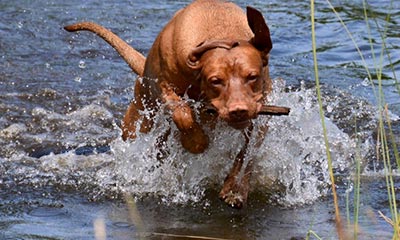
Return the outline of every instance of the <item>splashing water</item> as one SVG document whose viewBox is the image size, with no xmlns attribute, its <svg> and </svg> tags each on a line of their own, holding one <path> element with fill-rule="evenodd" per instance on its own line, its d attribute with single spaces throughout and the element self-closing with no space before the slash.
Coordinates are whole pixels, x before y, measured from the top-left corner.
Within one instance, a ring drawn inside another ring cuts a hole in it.
<svg viewBox="0 0 400 240">
<path fill-rule="evenodd" d="M 234 158 L 244 143 L 244 138 L 240 131 L 235 130 L 221 123 L 213 130 L 207 130 L 210 137 L 210 147 L 202 154 L 190 154 L 182 148 L 175 134 L 171 134 L 160 150 L 157 146 L 158 138 L 166 133 L 166 129 L 171 127 L 173 133 L 177 133 L 175 126 L 169 122 L 164 115 L 157 115 L 157 121 L 158 127 L 148 134 L 139 134 L 137 139 L 132 142 L 124 142 L 118 139 L 112 143 L 112 148 L 115 159 L 115 173 L 118 179 L 120 189 L 140 196 L 154 194 L 162 197 L 165 202 L 176 202 L 180 203 L 190 201 L 197 202 L 203 198 L 207 188 L 214 187 L 218 191 L 233 162 Z M 289 116 L 275 117 L 259 117 L 255 122 L 256 127 L 268 123 L 269 130 L 261 148 L 250 147 L 248 155 L 256 158 L 256 171 L 253 178 L 252 189 L 265 194 L 272 194 L 272 198 L 282 205 L 295 205 L 309 203 L 328 193 L 330 185 L 325 148 L 318 107 L 315 103 L 314 93 L 312 89 L 307 90 L 303 88 L 295 92 L 284 92 L 284 83 L 278 79 L 275 83 L 275 90 L 271 97 L 271 102 L 277 105 L 290 107 L 292 110 Z M 326 119 L 329 140 L 335 168 L 342 170 L 350 166 L 355 149 L 355 142 L 328 119 Z M 160 163 L 157 157 L 160 151 L 167 152 Z"/>
<path fill-rule="evenodd" d="M 5 158 L 0 169 L 1 174 L 10 178 L 2 179 L 0 183 L 9 187 L 22 184 L 40 186 L 53 185 L 71 187 L 89 193 L 93 198 L 127 192 L 138 198 L 149 196 L 156 196 L 166 203 L 202 202 L 208 190 L 219 191 L 225 178 L 244 142 L 242 133 L 220 122 L 214 130 L 205 129 L 210 138 L 210 147 L 203 154 L 191 154 L 184 150 L 180 143 L 176 127 L 165 114 L 158 114 L 155 119 L 156 125 L 149 134 L 138 133 L 136 140 L 124 142 L 119 137 L 121 133 L 108 109 L 93 103 L 64 115 L 40 108 L 34 108 L 31 113 L 32 121 L 28 123 L 14 123 L 0 131 L 0 141 L 5 147 L 0 151 Z M 274 80 L 274 92 L 269 96 L 272 104 L 291 107 L 290 116 L 272 117 L 261 116 L 254 121 L 256 128 L 268 123 L 269 129 L 261 148 L 251 147 L 251 139 L 247 157 L 257 158 L 250 191 L 260 193 L 271 203 L 276 203 L 288 206 L 309 203 L 327 194 L 330 186 L 325 148 L 318 107 L 315 101 L 314 90 L 302 87 L 296 91 L 285 92 L 285 83 L 281 80 Z M 337 127 L 334 122 L 326 118 L 330 149 L 335 169 L 339 172 L 351 168 L 356 149 L 356 141 L 347 133 Z M 358 110 L 360 100 L 355 102 L 351 107 L 355 115 L 362 113 L 372 118 L 366 105 Z M 325 105 L 336 106 L 337 102 L 350 102 L 355 99 L 326 99 Z M 367 139 L 360 148 L 361 153 L 367 152 L 369 147 Z M 159 142 L 166 133 L 170 127 L 171 131 L 165 142 Z M 109 145 L 112 151 L 100 150 L 103 145 Z M 91 147 L 92 152 L 85 153 L 87 146 Z M 349 124 L 350 120 L 338 117 Z M 16 142 L 25 143 L 21 148 Z M 370 120 L 367 125 L 373 125 Z M 368 136 L 373 135 L 369 130 Z M 334 112 L 339 109 L 330 109 Z"/>
</svg>

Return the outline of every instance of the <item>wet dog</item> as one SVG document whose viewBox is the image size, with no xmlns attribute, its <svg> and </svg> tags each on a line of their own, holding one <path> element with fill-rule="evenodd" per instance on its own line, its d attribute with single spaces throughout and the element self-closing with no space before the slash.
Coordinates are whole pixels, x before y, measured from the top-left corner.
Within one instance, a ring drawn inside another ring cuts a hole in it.
<svg viewBox="0 0 400 240">
<path fill-rule="evenodd" d="M 230 2 L 215 0 L 197 0 L 177 12 L 157 37 L 146 58 L 108 30 L 96 24 L 88 22 L 78 23 L 64 28 L 69 31 L 87 30 L 96 33 L 115 48 L 139 77 L 135 84 L 134 99 L 129 106 L 124 118 L 122 127 L 124 139 L 135 139 L 138 121 L 140 121 L 140 131 L 146 133 L 153 127 L 153 118 L 161 102 L 168 109 L 180 135 L 182 146 L 192 153 L 203 153 L 208 146 L 210 140 L 202 128 L 204 124 L 214 125 L 219 118 L 234 128 L 243 131 L 246 141 L 240 152 L 237 156 L 220 192 L 219 197 L 233 207 L 240 208 L 246 203 L 249 190 L 249 183 L 254 164 L 250 155 L 247 165 L 243 166 L 253 126 L 252 119 L 256 118 L 272 87 L 268 67 L 269 53 L 272 47 L 269 29 L 261 13 L 252 7 L 247 7 L 247 13 L 243 12 L 238 6 Z M 198 116 L 187 101 L 183 99 L 184 94 L 194 101 L 203 102 L 205 110 Z M 260 145 L 267 129 L 266 125 L 262 131 L 257 133 L 256 147 Z M 151 114 L 140 114 L 145 110 Z"/>
</svg>

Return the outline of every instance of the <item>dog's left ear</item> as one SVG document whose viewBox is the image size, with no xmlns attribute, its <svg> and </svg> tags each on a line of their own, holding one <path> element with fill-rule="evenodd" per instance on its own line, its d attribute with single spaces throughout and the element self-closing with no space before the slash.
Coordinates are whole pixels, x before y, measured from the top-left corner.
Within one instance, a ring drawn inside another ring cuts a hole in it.
<svg viewBox="0 0 400 240">
<path fill-rule="evenodd" d="M 206 40 L 198 45 L 198 46 L 191 51 L 187 59 L 187 64 L 190 68 L 195 69 L 199 69 L 201 68 L 200 59 L 203 54 L 208 51 L 217 48 L 231 49 L 240 44 L 236 41 L 228 40 Z"/>
<path fill-rule="evenodd" d="M 268 65 L 268 55 L 272 48 L 272 41 L 270 36 L 270 32 L 268 27 L 261 12 L 254 8 L 249 6 L 247 6 L 247 19 L 249 26 L 254 34 L 254 36 L 250 41 L 251 44 L 257 49 L 261 52 L 264 66 Z"/>
</svg>

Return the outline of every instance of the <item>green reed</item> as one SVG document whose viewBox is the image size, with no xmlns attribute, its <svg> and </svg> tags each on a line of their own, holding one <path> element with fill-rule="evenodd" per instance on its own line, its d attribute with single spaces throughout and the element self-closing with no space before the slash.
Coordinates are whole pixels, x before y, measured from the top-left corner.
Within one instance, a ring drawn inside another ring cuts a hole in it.
<svg viewBox="0 0 400 240">
<path fill-rule="evenodd" d="M 363 0 L 364 17 L 368 34 L 368 39 L 371 47 L 371 51 L 374 64 L 374 69 L 377 83 L 375 83 L 370 70 L 362 52 L 353 36 L 342 19 L 329 0 L 327 0 L 327 3 L 334 13 L 347 33 L 354 45 L 359 55 L 365 69 L 375 97 L 377 100 L 378 121 L 377 158 L 382 160 L 384 164 L 388 198 L 391 215 L 390 223 L 393 223 L 394 232 L 393 239 L 399 239 L 400 235 L 399 222 L 400 218 L 398 213 L 396 199 L 391 163 L 390 149 L 393 150 L 395 159 L 398 167 L 400 170 L 400 159 L 391 125 L 388 111 L 388 107 L 385 101 L 385 95 L 383 89 L 383 84 L 382 73 L 384 69 L 383 63 L 386 56 L 388 58 L 395 82 L 394 86 L 400 94 L 400 86 L 397 79 L 394 68 L 386 42 L 386 36 L 390 15 L 390 11 L 386 17 L 386 24 L 382 29 L 375 18 L 375 26 L 380 35 L 382 43 L 382 49 L 378 58 L 375 56 L 374 43 L 372 36 L 369 15 L 369 6 L 366 0 Z M 362 160 L 359 151 L 359 147 L 357 147 L 357 153 L 355 159 L 354 198 L 353 215 L 354 213 L 353 222 L 352 224 L 350 218 L 349 202 L 347 197 L 347 214 L 348 224 L 347 228 L 348 232 L 353 225 L 352 236 L 345 234 L 345 230 L 341 223 L 341 216 L 339 210 L 339 206 L 335 189 L 335 179 L 332 167 L 332 161 L 329 152 L 329 142 L 327 136 L 324 118 L 318 72 L 318 66 L 316 49 L 315 28 L 315 11 L 314 0 L 311 0 L 311 13 L 312 43 L 314 62 L 315 79 L 322 126 L 324 134 L 325 143 L 327 154 L 329 172 L 332 183 L 334 205 L 335 209 L 336 224 L 338 235 L 340 239 L 358 238 L 359 230 L 359 226 L 358 221 L 359 217 L 360 193 L 360 178 L 362 170 L 360 164 Z M 393 9 L 393 0 L 390 3 L 389 9 Z M 309 232 L 308 237 L 310 233 L 316 236 L 315 232 Z"/>
<path fill-rule="evenodd" d="M 314 64 L 314 70 L 316 86 L 317 96 L 319 107 L 320 117 L 323 131 L 325 147 L 326 147 L 326 152 L 328 164 L 328 168 L 330 176 L 332 187 L 333 198 L 334 202 L 335 214 L 336 225 L 339 236 L 343 235 L 342 232 L 343 226 L 342 228 L 339 206 L 338 201 L 335 184 L 335 180 L 333 168 L 331 155 L 330 154 L 330 150 L 329 143 L 325 121 L 321 92 L 320 85 L 318 70 L 317 51 L 316 43 L 315 20 L 315 11 L 314 0 L 311 0 L 311 24 L 312 44 L 312 48 Z"/>
</svg>

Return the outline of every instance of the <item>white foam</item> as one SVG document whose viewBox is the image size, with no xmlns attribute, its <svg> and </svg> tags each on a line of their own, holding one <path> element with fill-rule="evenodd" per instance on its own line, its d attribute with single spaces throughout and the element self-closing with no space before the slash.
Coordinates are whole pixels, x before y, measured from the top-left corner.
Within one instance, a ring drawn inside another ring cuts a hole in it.
<svg viewBox="0 0 400 240">
<path fill-rule="evenodd" d="M 21 123 L 15 123 L 1 130 L 0 131 L 0 138 L 8 139 L 13 138 L 22 133 L 23 131 L 24 133 L 27 129 L 25 125 Z"/>
</svg>

